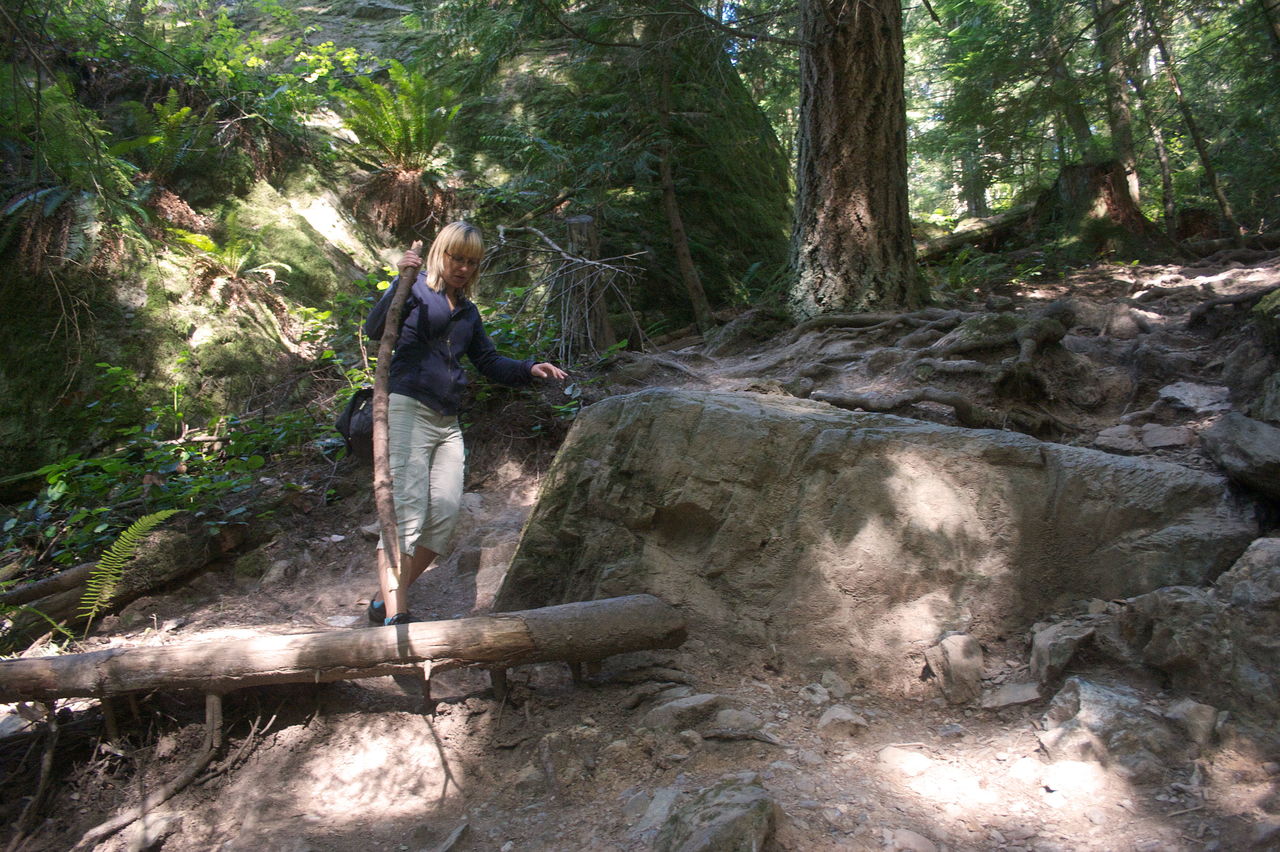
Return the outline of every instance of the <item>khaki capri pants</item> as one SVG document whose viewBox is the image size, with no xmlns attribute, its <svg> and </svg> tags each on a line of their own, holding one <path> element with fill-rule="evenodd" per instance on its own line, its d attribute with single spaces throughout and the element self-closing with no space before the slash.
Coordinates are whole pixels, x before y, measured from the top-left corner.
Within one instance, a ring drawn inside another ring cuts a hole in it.
<svg viewBox="0 0 1280 852">
<path fill-rule="evenodd" d="M 463 492 L 465 455 L 461 429 L 456 415 L 441 415 L 411 397 L 394 393 L 389 395 L 388 419 L 389 423 L 388 447 L 401 554 L 411 557 L 414 547 L 422 547 L 440 555 L 445 552 L 457 522 Z M 398 564 L 391 569 L 398 582 L 400 572 Z M 386 543 L 380 539 L 378 546 L 382 550 Z"/>
</svg>

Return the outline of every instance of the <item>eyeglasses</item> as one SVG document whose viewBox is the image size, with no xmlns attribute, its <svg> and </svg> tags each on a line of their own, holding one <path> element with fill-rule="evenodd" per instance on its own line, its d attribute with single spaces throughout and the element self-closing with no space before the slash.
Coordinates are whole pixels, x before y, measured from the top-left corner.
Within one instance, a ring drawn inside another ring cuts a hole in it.
<svg viewBox="0 0 1280 852">
<path fill-rule="evenodd" d="M 448 251 L 444 251 L 444 256 L 457 266 L 470 267 L 477 267 L 481 260 L 477 258 L 468 258 L 460 257 Z"/>
</svg>

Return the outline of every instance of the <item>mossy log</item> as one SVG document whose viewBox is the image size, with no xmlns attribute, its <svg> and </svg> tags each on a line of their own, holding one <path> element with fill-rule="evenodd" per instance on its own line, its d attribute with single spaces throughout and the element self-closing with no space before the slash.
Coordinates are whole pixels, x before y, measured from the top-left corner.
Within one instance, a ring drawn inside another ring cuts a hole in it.
<svg viewBox="0 0 1280 852">
<path fill-rule="evenodd" d="M 239 524 L 224 531 L 225 536 L 210 537 L 197 520 L 178 518 L 174 523 L 151 532 L 139 548 L 112 596 L 112 609 L 117 608 L 166 584 L 193 573 L 208 563 L 215 554 L 231 549 L 244 538 L 246 528 Z M 24 608 L 8 615 L 10 623 L 0 635 L 0 651 L 13 651 L 23 648 L 51 629 L 51 622 L 75 626 L 81 619 L 79 613 L 87 582 L 94 565 L 88 562 L 45 579 L 19 586 L 0 595 L 0 605 Z"/>
<path fill-rule="evenodd" d="M 154 647 L 113 649 L 81 654 L 0 661 L 0 702 L 91 696 L 99 697 L 153 690 L 194 689 L 209 693 L 222 693 L 248 686 L 295 682 L 324 682 L 404 673 L 428 663 L 433 671 L 470 666 L 500 669 L 523 664 L 554 661 L 583 662 L 636 650 L 677 647 L 686 637 L 683 617 L 666 603 L 650 595 L 636 595 L 464 619 L 406 624 L 377 628 L 186 643 Z"/>
</svg>

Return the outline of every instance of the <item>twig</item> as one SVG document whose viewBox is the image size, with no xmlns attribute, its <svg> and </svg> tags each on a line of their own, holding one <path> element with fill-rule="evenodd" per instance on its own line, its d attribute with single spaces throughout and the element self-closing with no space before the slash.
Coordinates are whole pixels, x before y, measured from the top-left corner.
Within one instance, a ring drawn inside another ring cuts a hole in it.
<svg viewBox="0 0 1280 852">
<path fill-rule="evenodd" d="M 222 705 L 221 696 L 209 693 L 206 697 L 206 739 L 204 751 L 181 774 L 146 797 L 143 802 L 87 831 L 73 849 L 88 849 L 99 841 L 127 826 L 172 797 L 192 783 L 209 764 L 222 745 Z"/>
<path fill-rule="evenodd" d="M 1174 817 L 1202 810 L 1207 806 L 1203 803 L 1198 805 L 1169 813 L 1164 816 L 1168 817 Z"/>
</svg>

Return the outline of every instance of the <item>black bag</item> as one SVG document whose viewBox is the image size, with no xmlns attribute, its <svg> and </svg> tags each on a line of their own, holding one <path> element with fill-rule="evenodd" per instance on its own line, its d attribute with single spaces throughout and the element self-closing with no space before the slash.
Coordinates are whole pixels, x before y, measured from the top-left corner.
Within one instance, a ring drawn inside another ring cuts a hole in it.
<svg viewBox="0 0 1280 852">
<path fill-rule="evenodd" d="M 335 427 L 344 439 L 348 455 L 366 464 L 371 464 L 373 459 L 373 388 L 360 388 L 350 399 L 346 407 L 335 423 Z"/>
</svg>

